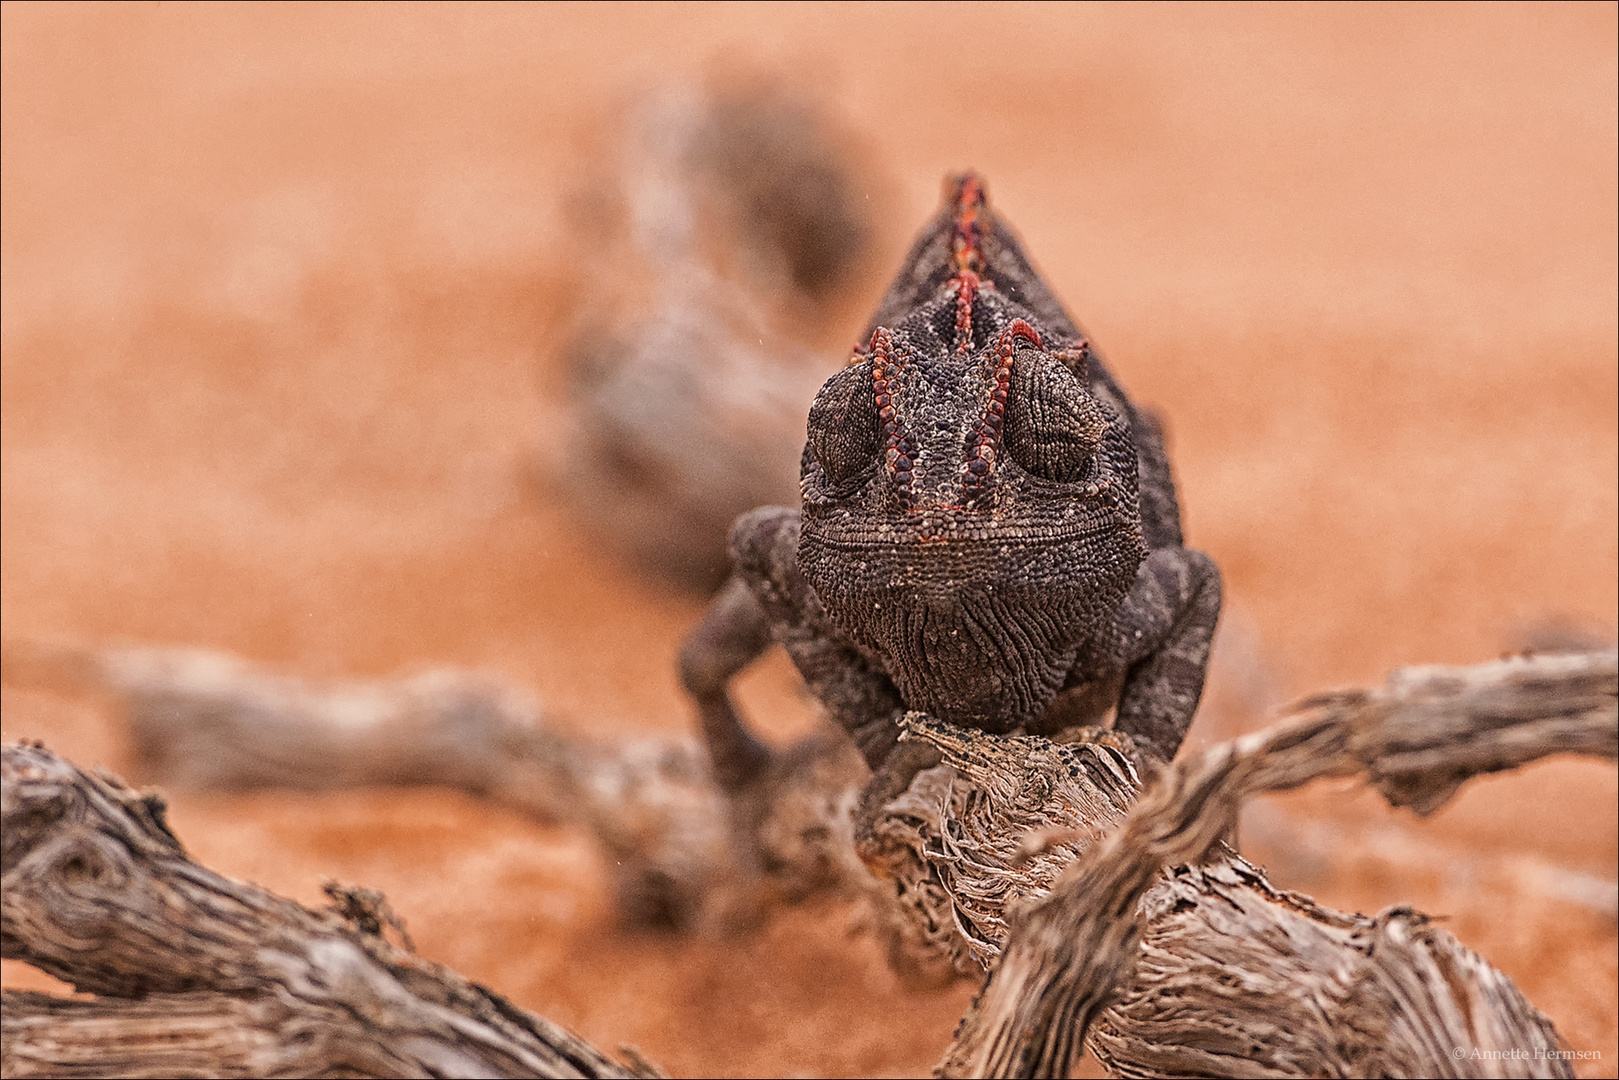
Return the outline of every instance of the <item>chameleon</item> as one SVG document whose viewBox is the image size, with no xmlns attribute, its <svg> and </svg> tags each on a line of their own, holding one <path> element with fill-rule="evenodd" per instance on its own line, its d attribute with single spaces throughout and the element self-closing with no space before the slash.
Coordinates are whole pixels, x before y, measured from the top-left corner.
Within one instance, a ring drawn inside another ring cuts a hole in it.
<svg viewBox="0 0 1619 1080">
<path fill-rule="evenodd" d="M 731 574 L 680 651 L 681 681 L 694 700 L 718 785 L 741 794 L 770 774 L 773 755 L 741 718 L 728 690 L 730 679 L 776 642 L 783 646 L 811 693 L 854 742 L 872 773 L 855 818 L 857 844 L 879 808 L 940 759 L 931 745 L 899 739 L 907 712 L 992 734 L 1056 735 L 1074 727 L 1112 725 L 1141 755 L 1168 762 L 1184 738 L 1201 694 L 1221 599 L 1221 577 L 1211 558 L 1184 545 L 1175 487 L 1157 420 L 1126 396 L 1089 340 L 1036 271 L 1015 233 L 990 207 L 982 177 L 967 172 L 947 179 L 942 207 L 918 236 L 846 366 L 826 381 L 809 408 L 798 507 L 761 507 L 738 518 L 730 533 Z"/>
</svg>

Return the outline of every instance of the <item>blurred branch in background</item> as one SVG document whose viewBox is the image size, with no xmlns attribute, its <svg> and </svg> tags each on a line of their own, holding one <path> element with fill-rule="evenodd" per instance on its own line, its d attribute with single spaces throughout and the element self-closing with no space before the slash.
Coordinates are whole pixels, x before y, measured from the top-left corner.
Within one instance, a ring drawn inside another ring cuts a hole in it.
<svg viewBox="0 0 1619 1080">
<path fill-rule="evenodd" d="M 986 970 L 992 974 L 941 1067 L 949 1075 L 1064 1076 L 1085 1041 L 1109 1067 L 1128 1075 L 1246 1075 L 1257 1056 L 1277 1075 L 1356 1075 L 1379 1069 L 1449 1075 L 1568 1075 L 1556 1032 L 1505 976 L 1409 908 L 1369 917 L 1339 913 L 1272 886 L 1260 870 L 1220 846 L 1246 794 L 1295 787 L 1319 776 L 1365 773 L 1393 803 L 1431 813 L 1468 778 L 1567 751 L 1613 760 L 1616 748 L 1615 653 L 1529 657 L 1464 668 L 1403 668 L 1383 688 L 1321 695 L 1296 706 L 1297 717 L 1171 766 L 1137 799 L 1139 758 L 1117 733 L 1078 728 L 1055 741 L 1029 736 L 993 737 L 908 715 L 905 738 L 931 741 L 946 758 L 885 808 L 869 873 L 854 858 L 849 820 L 862 769 L 836 738 L 813 737 L 780 758 L 765 813 L 735 813 L 715 790 L 693 744 L 675 739 L 616 748 L 546 732 L 537 706 L 494 681 L 454 672 L 316 689 L 211 652 L 151 649 L 68 650 L 9 644 L 5 678 L 110 691 L 124 703 L 141 766 L 156 780 L 219 788 L 286 786 L 309 790 L 358 783 L 440 783 L 502 801 L 542 818 L 584 823 L 623 866 L 619 895 L 632 914 L 686 927 L 722 926 L 822 887 L 863 893 L 896 967 L 921 982 Z M 1540 1048 L 1540 1058 L 1459 1060 L 1446 1056 L 1453 1046 Z"/>
<path fill-rule="evenodd" d="M 707 593 L 730 571 L 725 541 L 731 522 L 747 509 L 794 499 L 807 405 L 849 343 L 828 347 L 829 329 L 854 335 L 843 306 L 870 276 L 876 229 L 869 171 L 823 106 L 771 82 L 753 81 L 706 89 L 676 84 L 642 96 L 625 111 L 582 171 L 585 179 L 569 204 L 574 245 L 566 260 L 577 286 L 573 328 L 559 344 L 571 406 L 568 421 L 542 436 L 537 469 L 611 547 L 666 579 Z"/>
<path fill-rule="evenodd" d="M 863 762 L 836 738 L 812 739 L 786 762 L 769 822 L 753 822 L 754 834 L 775 838 L 763 853 L 734 836 L 724 798 L 711 781 L 705 752 L 693 738 L 655 738 L 609 743 L 564 734 L 547 724 L 539 701 L 493 676 L 443 668 L 396 679 L 318 684 L 270 673 L 229 654 L 199 649 L 115 648 L 97 650 L 7 642 L 4 660 L 6 682 L 112 694 L 127 719 L 137 773 L 144 780 L 190 789 L 332 791 L 372 785 L 445 787 L 499 803 L 542 822 L 581 824 L 597 839 L 613 875 L 620 915 L 629 924 L 697 931 L 750 921 L 772 896 L 800 896 L 843 877 L 853 857 L 842 793 L 862 780 Z M 776 868 L 768 876 L 749 868 L 750 859 Z"/>
</svg>

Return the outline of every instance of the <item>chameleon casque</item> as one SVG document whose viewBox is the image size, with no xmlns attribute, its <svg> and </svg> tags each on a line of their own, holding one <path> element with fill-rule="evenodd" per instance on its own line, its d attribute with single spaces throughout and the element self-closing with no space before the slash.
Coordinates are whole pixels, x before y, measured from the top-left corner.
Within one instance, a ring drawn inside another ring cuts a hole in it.
<svg viewBox="0 0 1619 1080">
<path fill-rule="evenodd" d="M 857 815 L 856 830 L 938 756 L 924 743 L 898 741 L 899 718 L 910 709 L 984 732 L 1051 735 L 1108 718 L 1142 750 L 1167 762 L 1183 740 L 1200 696 L 1221 594 L 1219 573 L 1208 556 L 1184 547 L 1174 486 L 1157 424 L 1124 395 L 1086 338 L 1034 270 L 1014 234 L 991 213 L 980 178 L 970 173 L 947 180 L 944 206 L 918 238 L 872 320 L 867 345 L 823 385 L 809 412 L 801 478 L 802 508 L 765 507 L 738 518 L 730 534 L 734 572 L 681 652 L 682 681 L 695 699 L 719 784 L 737 794 L 768 773 L 772 754 L 747 731 L 728 696 L 727 681 L 775 641 L 783 645 L 810 689 L 856 744 L 874 773 Z"/>
</svg>

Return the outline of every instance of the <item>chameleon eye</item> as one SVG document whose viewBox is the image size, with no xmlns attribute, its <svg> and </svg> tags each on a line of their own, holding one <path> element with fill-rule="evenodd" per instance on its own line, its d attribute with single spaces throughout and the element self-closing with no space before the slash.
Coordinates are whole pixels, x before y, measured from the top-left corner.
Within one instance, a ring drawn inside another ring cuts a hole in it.
<svg viewBox="0 0 1619 1080">
<path fill-rule="evenodd" d="M 875 462 L 877 455 L 877 411 L 873 391 L 871 363 L 867 361 L 844 369 L 830 378 L 817 394 L 808 414 L 807 437 L 809 449 L 821 467 L 829 484 L 837 486 L 855 478 Z"/>
<path fill-rule="evenodd" d="M 1079 479 L 1087 462 L 1100 444 L 1107 427 L 1103 411 L 1087 389 L 1062 363 L 1036 349 L 1021 349 L 1015 358 L 1009 388 L 1006 427 L 1003 444 L 1013 460 L 1029 473 L 1052 482 L 1067 483 Z"/>
</svg>

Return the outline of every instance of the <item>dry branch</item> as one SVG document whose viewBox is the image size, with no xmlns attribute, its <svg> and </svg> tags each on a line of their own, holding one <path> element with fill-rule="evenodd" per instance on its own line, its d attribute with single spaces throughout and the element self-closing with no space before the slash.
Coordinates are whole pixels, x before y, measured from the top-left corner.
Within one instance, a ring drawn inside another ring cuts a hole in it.
<svg viewBox="0 0 1619 1080">
<path fill-rule="evenodd" d="M 6 991 L 0 1066 L 6 1076 L 350 1076 L 629 1077 L 649 1074 L 622 1066 L 570 1033 L 442 967 L 404 952 L 334 911 L 316 912 L 255 886 L 223 877 L 191 861 L 165 823 L 162 800 L 135 792 L 110 775 L 89 776 L 38 745 L 6 745 L 0 765 L 0 808 L 4 818 L 0 950 L 96 996 L 94 1001 Z M 362 922 L 386 922 L 386 913 L 374 910 Z M 365 906 L 366 896 L 351 892 L 346 899 Z"/>
<path fill-rule="evenodd" d="M 710 778 L 707 756 L 694 738 L 646 738 L 609 744 L 565 733 L 550 723 L 538 701 L 497 677 L 439 668 L 401 678 L 314 683 L 266 671 L 235 656 L 204 649 L 113 647 L 96 649 L 8 641 L 4 671 L 8 683 L 111 694 L 127 718 L 137 775 L 143 781 L 204 790 L 343 790 L 372 785 L 445 787 L 492 801 L 544 822 L 582 824 L 604 847 L 622 917 L 628 922 L 694 930 L 745 923 L 775 899 L 798 896 L 838 883 L 855 867 L 849 821 L 850 789 L 862 779 L 865 766 L 840 738 L 813 738 L 780 759 L 768 780 L 769 802 L 739 820 Z"/>
<path fill-rule="evenodd" d="M 650 740 L 619 749 L 547 731 L 537 706 L 493 682 L 446 671 L 406 680 L 313 689 L 211 653 L 111 649 L 79 660 L 78 681 L 112 690 L 126 704 L 141 759 L 163 778 L 219 786 L 341 786 L 357 782 L 440 783 L 592 829 L 630 870 L 622 895 L 674 912 L 680 925 L 712 924 L 714 913 L 831 884 L 867 894 L 896 967 L 923 980 L 993 970 L 940 1070 L 947 1075 L 1063 1076 L 1085 1043 L 1117 1074 L 1131 1076 L 1569 1075 L 1555 1031 L 1505 977 L 1416 912 L 1396 908 L 1373 918 L 1335 912 L 1271 886 L 1261 871 L 1219 847 L 1247 794 L 1297 786 L 1319 776 L 1365 773 L 1393 803 L 1431 812 L 1469 778 L 1565 751 L 1615 758 L 1615 655 L 1545 656 L 1463 668 L 1414 668 L 1395 673 L 1383 689 L 1329 694 L 1302 703 L 1294 720 L 1169 768 L 1138 802 L 1140 755 L 1117 733 L 1081 728 L 1056 741 L 1027 736 L 988 736 L 908 715 L 904 737 L 933 743 L 945 758 L 888 805 L 862 855 L 879 874 L 871 876 L 852 858 L 850 814 L 861 768 L 833 743 L 813 739 L 777 759 L 758 793 L 727 805 L 690 742 Z"/>
<path fill-rule="evenodd" d="M 1016 913 L 997 964 L 940 1068 L 950 1076 L 1065 1076 L 1094 1020 L 1101 1018 L 1092 1048 L 1121 1075 L 1570 1075 L 1555 1031 L 1502 974 L 1414 912 L 1396 909 L 1373 920 L 1330 913 L 1301 897 L 1276 892 L 1255 869 L 1233 857 L 1159 877 L 1165 867 L 1209 859 L 1233 825 L 1242 799 L 1254 793 L 1293 788 L 1318 777 L 1364 771 L 1393 803 L 1431 812 L 1469 778 L 1567 750 L 1615 758 L 1619 663 L 1609 654 L 1523 658 L 1467 668 L 1413 668 L 1396 673 L 1383 690 L 1326 695 L 1303 703 L 1297 719 L 1177 763 L 1151 784 L 1120 827 L 1074 862 L 1050 892 Z"/>
</svg>

